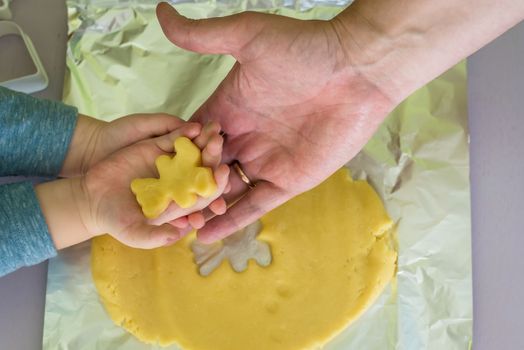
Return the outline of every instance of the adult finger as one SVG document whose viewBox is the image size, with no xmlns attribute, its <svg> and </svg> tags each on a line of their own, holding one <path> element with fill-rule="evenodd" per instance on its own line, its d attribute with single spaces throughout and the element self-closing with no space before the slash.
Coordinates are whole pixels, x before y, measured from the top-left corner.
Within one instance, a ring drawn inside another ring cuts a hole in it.
<svg viewBox="0 0 524 350">
<path fill-rule="evenodd" d="M 242 181 L 238 173 L 230 169 L 227 184 L 224 189 L 223 194 L 220 198 L 216 199 L 208 208 L 203 209 L 204 218 L 206 222 L 212 219 L 217 215 L 223 215 L 227 210 L 227 208 L 232 206 L 243 196 L 249 191 L 249 187 L 246 183 Z M 219 201 L 220 199 L 222 203 L 214 203 Z"/>
<path fill-rule="evenodd" d="M 224 213 L 216 212 L 212 206 L 214 202 L 207 208 L 203 209 L 203 212 L 206 223 L 218 215 L 222 215 L 226 212 L 228 207 L 232 207 L 237 201 L 249 191 L 249 186 L 244 182 L 242 180 L 237 172 L 230 169 L 228 180 L 228 183 L 225 188 L 222 196 L 216 200 L 223 199 L 225 208 L 218 208 L 216 209 L 222 211 L 223 209 Z"/>
<path fill-rule="evenodd" d="M 259 182 L 256 187 L 248 192 L 242 197 L 231 207 L 227 211 L 224 215 L 215 217 L 206 223 L 204 227 L 198 231 L 198 239 L 205 243 L 210 243 L 223 238 L 245 227 L 259 218 L 266 213 L 288 200 L 289 196 L 283 191 L 272 184 L 267 182 Z"/>
</svg>

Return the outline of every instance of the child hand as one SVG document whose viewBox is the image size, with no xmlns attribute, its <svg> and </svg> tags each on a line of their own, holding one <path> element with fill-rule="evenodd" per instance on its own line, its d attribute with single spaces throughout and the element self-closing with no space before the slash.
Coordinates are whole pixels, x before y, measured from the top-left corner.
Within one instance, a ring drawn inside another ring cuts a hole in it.
<svg viewBox="0 0 524 350">
<path fill-rule="evenodd" d="M 136 114 L 122 117 L 110 122 L 99 120 L 83 115 L 79 115 L 76 127 L 63 165 L 60 174 L 61 177 L 71 177 L 85 174 L 93 166 L 111 154 L 123 148 L 131 145 L 139 141 L 166 134 L 182 126 L 185 122 L 177 117 L 161 113 L 153 114 Z"/>
<path fill-rule="evenodd" d="M 216 194 L 209 198 L 205 198 L 199 197 L 195 205 L 186 209 L 181 208 L 173 202 L 159 217 L 149 221 L 154 224 L 160 224 L 169 222 L 176 227 L 181 229 L 187 233 L 191 228 L 198 229 L 204 226 L 205 222 L 204 215 L 202 209 L 209 208 L 214 215 L 222 215 L 226 210 L 226 203 L 221 194 L 229 192 L 229 183 L 223 191 L 217 191 Z M 222 155 L 223 139 L 220 135 L 220 124 L 213 122 L 204 126 L 199 136 L 192 141 L 202 150 L 202 165 L 213 169 L 216 178 L 226 172 L 229 176 L 229 168 L 226 164 L 221 164 Z"/>
<path fill-rule="evenodd" d="M 219 165 L 222 142 L 221 138 L 217 131 L 213 133 L 205 131 L 201 134 L 201 128 L 199 124 L 191 123 L 185 123 L 170 134 L 139 142 L 114 153 L 89 169 L 82 181 L 82 197 L 87 199 L 80 202 L 80 211 L 83 215 L 83 221 L 89 232 L 96 236 L 101 234 L 108 233 L 126 245 L 139 248 L 154 248 L 175 242 L 188 232 L 189 228 L 182 230 L 167 222 L 187 215 L 190 219 L 192 211 L 197 211 L 208 206 L 213 210 L 217 210 L 219 215 L 225 208 L 225 202 L 219 198 L 226 188 L 228 182 L 229 168 L 225 165 Z M 138 178 L 157 177 L 158 173 L 154 163 L 159 155 L 172 153 L 174 141 L 180 136 L 185 136 L 191 139 L 197 137 L 199 145 L 205 145 L 202 154 L 204 165 L 213 167 L 215 179 L 218 188 L 216 194 L 211 198 L 205 199 L 200 197 L 194 207 L 186 209 L 179 208 L 175 203 L 171 204 L 164 214 L 153 220 L 146 219 L 130 188 L 131 180 Z M 217 125 L 208 128 L 214 130 L 219 130 Z"/>
</svg>

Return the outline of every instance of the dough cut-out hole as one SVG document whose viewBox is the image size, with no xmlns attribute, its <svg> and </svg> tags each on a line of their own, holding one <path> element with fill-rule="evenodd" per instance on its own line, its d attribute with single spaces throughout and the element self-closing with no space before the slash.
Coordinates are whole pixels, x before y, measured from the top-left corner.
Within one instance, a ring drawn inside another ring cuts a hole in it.
<svg viewBox="0 0 524 350">
<path fill-rule="evenodd" d="M 204 244 L 195 239 L 191 246 L 194 256 L 194 260 L 198 267 L 199 273 L 203 276 L 207 276 L 213 272 L 225 260 L 227 260 L 235 272 L 241 272 L 247 269 L 249 260 L 252 259 L 259 265 L 263 267 L 269 266 L 272 259 L 271 252 L 269 244 L 258 240 L 257 237 L 263 227 L 259 220 L 227 237 L 221 241 L 210 244 Z"/>
<path fill-rule="evenodd" d="M 4 36 L 0 36 L 0 82 L 7 81 L 36 73 L 37 69 L 30 55 L 21 36 L 14 34 L 9 34 Z M 0 6 L 2 4 L 0 0 Z"/>
</svg>

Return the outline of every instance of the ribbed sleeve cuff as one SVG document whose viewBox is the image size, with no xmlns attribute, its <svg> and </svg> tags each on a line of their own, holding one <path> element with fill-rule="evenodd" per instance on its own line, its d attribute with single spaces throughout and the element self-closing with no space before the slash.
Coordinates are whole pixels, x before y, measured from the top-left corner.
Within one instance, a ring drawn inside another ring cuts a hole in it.
<svg viewBox="0 0 524 350">
<path fill-rule="evenodd" d="M 38 99 L 0 87 L 0 175 L 56 176 L 61 169 L 77 122 L 77 109 L 58 102 Z"/>
<path fill-rule="evenodd" d="M 2 276 L 24 266 L 34 265 L 56 255 L 56 250 L 49 233 L 47 225 L 40 208 L 33 186 L 30 182 L 24 182 L 20 183 L 10 184 L 0 186 L 0 276 Z"/>
</svg>

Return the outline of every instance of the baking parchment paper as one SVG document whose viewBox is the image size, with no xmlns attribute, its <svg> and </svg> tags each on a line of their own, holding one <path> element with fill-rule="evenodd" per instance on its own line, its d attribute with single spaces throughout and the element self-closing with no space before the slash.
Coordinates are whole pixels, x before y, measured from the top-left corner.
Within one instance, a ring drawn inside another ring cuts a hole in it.
<svg viewBox="0 0 524 350">
<path fill-rule="evenodd" d="M 470 349 L 472 336 L 472 307 L 469 168 L 466 86 L 466 63 L 462 62 L 412 95 L 391 114 L 359 155 L 348 164 L 355 177 L 367 178 L 383 199 L 389 213 L 397 224 L 397 249 L 399 253 L 397 278 L 364 315 L 325 347 L 330 350 L 368 349 L 424 349 Z M 79 108 L 80 112 L 106 120 L 137 112 L 167 112 L 187 119 L 214 90 L 235 62 L 230 56 L 200 55 L 177 48 L 164 37 L 156 20 L 154 9 L 156 1 L 68 0 L 70 38 L 68 43 L 64 101 Z M 112 322 L 99 301 L 90 273 L 90 244 L 85 243 L 63 251 L 49 263 L 43 342 L 43 349 L 155 349 L 160 347 L 143 344 Z M 221 16 L 250 9 L 306 19 L 329 19 L 344 8 L 346 1 L 242 0 L 173 2 L 182 14 L 194 18 Z"/>
</svg>

